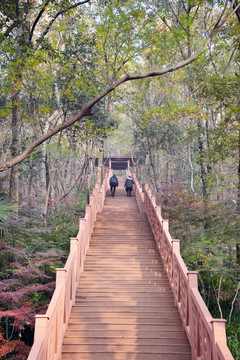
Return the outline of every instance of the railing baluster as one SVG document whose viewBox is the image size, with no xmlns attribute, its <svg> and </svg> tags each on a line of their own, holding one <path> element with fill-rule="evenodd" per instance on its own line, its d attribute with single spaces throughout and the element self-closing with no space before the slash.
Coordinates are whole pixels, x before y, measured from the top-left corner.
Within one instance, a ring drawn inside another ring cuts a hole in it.
<svg viewBox="0 0 240 360">
<path fill-rule="evenodd" d="M 97 183 L 90 197 L 90 204 L 86 206 L 84 219 L 79 219 L 79 230 L 76 238 L 70 238 L 70 253 L 64 268 L 56 270 L 56 287 L 47 312 L 43 315 L 36 315 L 35 320 L 35 328 L 34 343 L 28 357 L 28 360 L 58 360 L 61 355 L 63 337 L 65 332 L 72 305 L 75 303 L 75 295 L 78 282 L 80 275 L 83 270 L 85 258 L 97 213 L 102 211 L 108 185 L 110 172 L 107 172 L 104 180 L 102 186 Z"/>
<path fill-rule="evenodd" d="M 184 262 L 180 254 L 180 240 L 172 240 L 171 236 L 169 232 L 168 220 L 163 220 L 161 214 L 161 206 L 156 204 L 156 199 L 148 185 L 149 184 L 145 184 L 145 189 L 144 196 L 141 196 L 141 189 L 135 175 L 134 176 L 135 185 L 134 190 L 138 205 L 140 211 L 145 211 L 151 226 L 155 239 L 158 250 L 159 249 L 165 270 L 168 276 L 170 285 L 173 291 L 175 304 L 178 309 L 189 340 L 192 350 L 192 360 L 234 360 L 226 344 L 225 320 L 212 318 L 198 290 L 197 277 L 197 272 L 192 272 L 188 271 Z"/>
</svg>

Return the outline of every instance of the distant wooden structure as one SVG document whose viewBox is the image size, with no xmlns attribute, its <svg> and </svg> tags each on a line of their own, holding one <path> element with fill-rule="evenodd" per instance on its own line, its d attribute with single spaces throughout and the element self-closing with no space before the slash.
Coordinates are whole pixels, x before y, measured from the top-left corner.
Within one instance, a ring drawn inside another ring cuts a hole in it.
<svg viewBox="0 0 240 360">
<path fill-rule="evenodd" d="M 113 170 L 126 170 L 134 166 L 134 161 L 135 163 L 136 159 L 128 155 L 118 155 L 114 156 L 106 157 L 103 159 L 104 166 Z M 97 168 L 98 164 L 98 158 L 96 158 L 95 161 L 95 165 Z"/>
</svg>

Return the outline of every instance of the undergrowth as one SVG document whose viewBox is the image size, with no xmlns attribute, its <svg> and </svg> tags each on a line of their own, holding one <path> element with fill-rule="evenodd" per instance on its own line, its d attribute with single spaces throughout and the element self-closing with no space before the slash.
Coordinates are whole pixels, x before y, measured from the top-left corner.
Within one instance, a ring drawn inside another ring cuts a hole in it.
<svg viewBox="0 0 240 360">
<path fill-rule="evenodd" d="M 0 359 L 12 359 L 26 360 L 31 346 L 33 342 L 34 317 L 36 313 L 45 313 L 53 293 L 55 286 L 55 270 L 59 267 L 64 267 L 69 251 L 70 237 L 76 237 L 78 230 L 79 218 L 84 216 L 86 202 L 84 194 L 77 201 L 66 203 L 50 210 L 45 221 L 34 214 L 32 210 L 27 207 L 20 209 L 18 215 L 9 217 L 3 223 L 0 241 L 1 256 L 0 263 L 0 285 L 1 289 L 0 302 Z"/>
<path fill-rule="evenodd" d="M 157 195 L 157 201 L 162 207 L 162 214 L 163 218 L 169 219 L 170 231 L 172 237 L 181 240 L 181 254 L 188 269 L 198 271 L 199 275 L 199 290 L 213 317 L 226 319 L 226 324 L 228 345 L 235 360 L 240 360 L 240 296 L 239 291 L 235 302 L 233 303 L 238 287 L 240 279 L 240 267 L 239 260 L 236 253 L 236 246 L 239 242 L 240 228 L 240 216 L 236 211 L 234 202 L 230 201 L 222 202 L 214 202 L 209 200 L 207 204 L 203 204 L 202 199 L 196 197 L 181 187 L 175 185 L 175 187 L 162 189 Z M 231 315 L 231 309 L 233 305 L 233 311 Z"/>
</svg>

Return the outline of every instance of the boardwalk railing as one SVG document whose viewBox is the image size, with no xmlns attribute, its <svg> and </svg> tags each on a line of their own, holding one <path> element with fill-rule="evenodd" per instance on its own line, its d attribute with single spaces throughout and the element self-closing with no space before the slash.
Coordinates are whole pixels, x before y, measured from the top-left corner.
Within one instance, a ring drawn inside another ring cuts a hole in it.
<svg viewBox="0 0 240 360">
<path fill-rule="evenodd" d="M 79 230 L 76 238 L 70 238 L 70 252 L 64 268 L 60 268 L 56 270 L 56 287 L 47 311 L 44 315 L 36 315 L 35 320 L 35 325 L 34 342 L 27 360 L 57 360 L 61 358 L 62 343 L 65 331 L 66 330 L 71 309 L 74 304 L 76 290 L 79 278 L 84 266 L 84 262 L 90 239 L 97 213 L 102 211 L 108 186 L 109 176 L 109 171 L 105 177 L 102 186 L 97 183 L 90 197 L 89 205 L 86 206 L 85 214 L 84 218 L 79 219 Z"/>
<path fill-rule="evenodd" d="M 169 232 L 168 220 L 164 220 L 161 215 L 161 206 L 156 204 L 156 197 L 152 195 L 152 191 L 145 184 L 145 191 L 143 192 L 135 175 L 134 177 L 135 185 L 135 194 L 140 211 L 146 213 L 152 229 L 160 255 L 174 295 L 175 303 L 179 312 L 187 335 L 190 343 L 193 360 L 234 360 L 227 346 L 226 340 L 225 319 L 213 319 L 206 306 L 198 290 L 198 277 L 197 272 L 192 271 L 188 271 L 180 253 L 180 240 L 176 240 L 172 238 Z"/>
</svg>

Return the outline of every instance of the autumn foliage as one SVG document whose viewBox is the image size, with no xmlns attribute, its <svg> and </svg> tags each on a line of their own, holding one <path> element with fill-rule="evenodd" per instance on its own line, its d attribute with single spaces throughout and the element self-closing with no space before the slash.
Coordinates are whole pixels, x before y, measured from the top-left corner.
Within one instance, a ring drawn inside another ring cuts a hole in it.
<svg viewBox="0 0 240 360">
<path fill-rule="evenodd" d="M 76 232 L 75 224 L 76 220 L 74 216 L 65 216 L 66 224 L 62 219 L 62 215 L 55 210 L 50 217 L 49 226 L 43 226 L 42 221 L 33 217 L 23 218 L 21 212 L 17 218 L 9 219 L 5 222 L 3 235 L 0 241 L 1 256 L 0 265 L 0 359 L 26 360 L 33 341 L 35 318 L 35 314 L 45 313 L 53 293 L 55 286 L 55 269 L 64 265 L 69 245 L 69 237 L 74 236 Z"/>
</svg>

